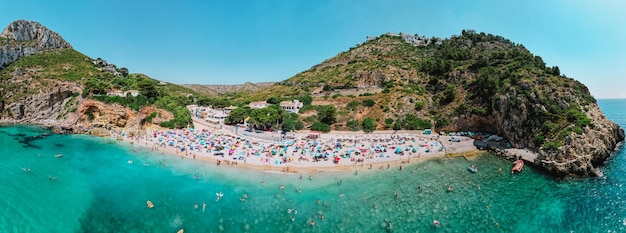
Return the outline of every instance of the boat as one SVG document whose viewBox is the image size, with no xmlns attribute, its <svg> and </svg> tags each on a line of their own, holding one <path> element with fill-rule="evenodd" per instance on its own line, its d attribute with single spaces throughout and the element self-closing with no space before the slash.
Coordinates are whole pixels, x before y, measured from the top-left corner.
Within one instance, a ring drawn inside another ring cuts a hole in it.
<svg viewBox="0 0 626 233">
<path fill-rule="evenodd" d="M 477 171 L 477 166 L 475 165 L 471 165 L 473 166 L 468 167 L 468 170 L 472 172 L 472 173 L 476 173 Z"/>
<path fill-rule="evenodd" d="M 53 156 L 56 158 L 64 157 L 63 156 L 63 154 L 60 153 Z"/>
<path fill-rule="evenodd" d="M 511 171 L 513 173 L 520 173 L 522 170 L 524 166 L 524 164 L 523 160 L 520 159 L 515 161 L 513 167 Z"/>
<path fill-rule="evenodd" d="M 147 207 L 149 208 L 153 208 L 154 206 L 152 202 L 148 200 L 147 203 Z"/>
</svg>

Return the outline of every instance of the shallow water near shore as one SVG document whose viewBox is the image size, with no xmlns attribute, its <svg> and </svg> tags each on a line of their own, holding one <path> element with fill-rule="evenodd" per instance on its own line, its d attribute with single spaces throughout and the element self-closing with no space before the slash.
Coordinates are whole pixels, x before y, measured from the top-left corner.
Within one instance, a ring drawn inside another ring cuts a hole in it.
<svg viewBox="0 0 626 233">
<path fill-rule="evenodd" d="M 559 182 L 527 166 L 521 174 L 510 175 L 511 162 L 488 154 L 477 157 L 469 161 L 464 158 L 445 158 L 410 164 L 381 171 L 377 169 L 338 173 L 330 172 L 304 175 L 276 173 L 240 169 L 235 166 L 208 164 L 125 145 L 114 140 L 80 135 L 54 135 L 35 126 L 0 127 L 0 194 L 0 232 L 175 232 L 182 228 L 187 232 L 620 232 L 626 231 L 626 176 L 626 152 L 623 148 L 614 155 L 603 170 L 605 177 Z M 626 127 L 626 100 L 598 100 L 600 106 L 609 119 Z M 471 174 L 467 167 L 476 164 L 479 172 Z M 148 199 L 156 205 L 151 210 L 145 206 Z M 441 222 L 439 229 L 432 225 L 434 218 Z M 216 202 L 216 195 L 223 192 L 223 198 Z M 244 194 L 249 196 L 244 202 L 239 200 Z M 315 221 L 315 227 L 311 227 L 310 221 Z M 453 191 L 446 191 L 449 184 Z"/>
</svg>

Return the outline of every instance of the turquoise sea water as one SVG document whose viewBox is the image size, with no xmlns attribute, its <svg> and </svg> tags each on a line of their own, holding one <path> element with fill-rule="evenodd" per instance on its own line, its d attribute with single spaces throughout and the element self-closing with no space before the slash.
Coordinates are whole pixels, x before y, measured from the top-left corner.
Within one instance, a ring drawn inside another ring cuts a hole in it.
<svg viewBox="0 0 626 233">
<path fill-rule="evenodd" d="M 626 232 L 626 176 L 626 152 L 622 147 L 603 168 L 605 177 L 558 182 L 528 167 L 519 175 L 510 175 L 511 162 L 489 155 L 484 155 L 470 162 L 463 158 L 437 159 L 418 164 L 405 165 L 401 171 L 397 167 L 382 171 L 362 171 L 358 173 L 315 173 L 311 181 L 306 173 L 301 180 L 298 175 L 243 170 L 235 167 L 217 166 L 126 146 L 116 141 L 79 135 L 54 135 L 34 126 L 0 127 L 0 232 L 177 232 L 180 228 L 188 232 Z M 600 106 L 608 118 L 626 128 L 626 100 L 598 100 Z M 478 173 L 468 173 L 467 166 L 478 164 Z M 151 200 L 155 206 L 152 210 L 146 207 L 146 200 Z M 439 229 L 432 225 L 434 218 L 441 222 Z M 216 201 L 216 192 L 223 192 L 223 199 Z M 244 194 L 248 194 L 248 200 L 239 201 Z M 451 193 L 447 191 L 448 184 L 454 189 Z M 315 220 L 315 228 L 308 224 Z M 55 154 L 64 154 L 56 159 Z M 203 201 L 207 207 L 202 210 Z"/>
</svg>

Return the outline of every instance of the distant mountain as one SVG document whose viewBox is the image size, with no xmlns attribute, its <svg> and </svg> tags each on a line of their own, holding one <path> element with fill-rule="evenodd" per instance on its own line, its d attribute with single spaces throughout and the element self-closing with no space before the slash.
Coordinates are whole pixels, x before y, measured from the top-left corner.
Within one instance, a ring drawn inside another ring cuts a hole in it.
<svg viewBox="0 0 626 233">
<path fill-rule="evenodd" d="M 227 94 L 239 93 L 243 93 L 248 94 L 264 90 L 276 82 L 267 82 L 253 83 L 247 82 L 243 84 L 222 85 L 218 84 L 207 84 L 209 85 L 201 84 L 183 84 L 182 86 L 193 90 L 200 94 L 203 94 L 213 96 Z"/>
</svg>

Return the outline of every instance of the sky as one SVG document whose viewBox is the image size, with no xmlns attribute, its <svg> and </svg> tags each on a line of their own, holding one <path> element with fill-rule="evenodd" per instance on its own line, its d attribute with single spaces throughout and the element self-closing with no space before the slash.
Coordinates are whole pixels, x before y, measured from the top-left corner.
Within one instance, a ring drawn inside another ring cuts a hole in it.
<svg viewBox="0 0 626 233">
<path fill-rule="evenodd" d="M 127 67 L 131 73 L 142 73 L 158 80 L 179 84 L 235 84 L 285 80 L 365 41 L 367 36 L 378 36 L 388 32 L 416 34 L 432 37 L 448 38 L 466 29 L 499 35 L 524 46 L 535 55 L 541 56 L 548 66 L 559 66 L 562 73 L 585 84 L 595 98 L 626 98 L 626 13 L 626 1 L 548 0 L 509 1 L 491 0 L 456 1 L 446 0 L 272 0 L 263 1 L 243 0 L 186 0 L 180 1 L 146 0 L 65 0 L 61 1 L 39 0 L 0 0 L 0 27 L 5 28 L 10 22 L 20 19 L 36 21 L 57 32 L 78 51 L 92 58 L 102 58 L 120 67 Z"/>
</svg>

